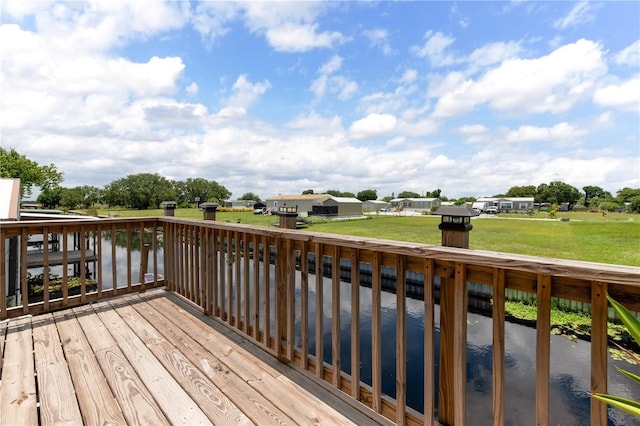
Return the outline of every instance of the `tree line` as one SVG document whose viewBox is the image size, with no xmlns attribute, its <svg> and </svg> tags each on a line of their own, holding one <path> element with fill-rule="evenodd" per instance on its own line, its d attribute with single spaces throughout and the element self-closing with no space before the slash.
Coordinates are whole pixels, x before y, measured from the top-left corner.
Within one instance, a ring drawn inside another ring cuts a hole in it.
<svg viewBox="0 0 640 426">
<path fill-rule="evenodd" d="M 21 196 L 30 196 L 33 187 L 38 187 L 41 191 L 36 200 L 47 208 L 90 208 L 98 204 L 140 209 L 158 208 L 162 201 L 176 201 L 179 206 L 185 207 L 204 202 L 222 202 L 229 199 L 231 192 L 224 186 L 215 181 L 202 178 L 189 178 L 184 181 L 172 181 L 158 174 L 143 173 L 131 175 L 115 180 L 103 188 L 86 185 L 69 188 L 61 186 L 63 175 L 54 164 L 41 165 L 12 149 L 8 150 L 0 147 L 0 177 L 21 178 Z M 590 185 L 579 189 L 561 181 L 555 181 L 538 185 L 512 186 L 505 194 L 496 194 L 491 197 L 533 197 L 535 202 L 561 205 L 565 203 L 572 207 L 579 204 L 586 207 L 612 211 L 622 208 L 630 212 L 640 213 L 640 188 L 625 188 L 618 190 L 615 196 L 601 187 Z M 396 198 L 438 198 L 444 201 L 453 201 L 457 204 L 476 201 L 475 197 L 466 197 L 455 199 L 448 199 L 439 188 L 421 194 L 411 191 L 402 191 L 397 196 L 393 193 L 382 198 L 383 202 Z M 378 200 L 377 189 L 364 189 L 356 194 L 333 189 L 320 192 L 339 197 L 357 198 L 361 201 Z M 237 199 L 262 201 L 258 195 L 249 191 Z M 312 189 L 306 189 L 301 194 L 312 194 L 317 193 Z"/>
</svg>

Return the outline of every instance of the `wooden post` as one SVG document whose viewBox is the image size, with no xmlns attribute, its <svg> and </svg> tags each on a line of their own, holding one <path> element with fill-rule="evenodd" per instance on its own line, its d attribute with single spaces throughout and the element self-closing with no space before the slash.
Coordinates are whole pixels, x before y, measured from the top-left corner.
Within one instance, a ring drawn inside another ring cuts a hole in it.
<svg viewBox="0 0 640 426">
<path fill-rule="evenodd" d="M 174 216 L 174 212 L 177 206 L 177 202 L 173 201 L 163 201 L 160 205 L 164 210 L 164 216 Z"/>
<path fill-rule="evenodd" d="M 206 220 L 215 221 L 216 219 L 216 213 L 218 206 L 218 204 L 210 202 L 206 202 L 199 205 L 202 207 L 203 211 L 203 219 Z"/>
<path fill-rule="evenodd" d="M 446 276 L 441 276 L 440 299 L 440 342 L 439 365 L 439 398 L 438 421 L 444 425 L 465 425 L 465 410 L 467 315 L 467 304 L 468 297 L 465 264 L 456 262 L 454 269 Z M 442 231 L 442 246 L 469 249 L 469 232 L 472 228 L 470 218 L 478 214 L 464 207 L 446 207 L 440 209 L 435 213 L 442 216 L 442 221 L 438 228 Z"/>
</svg>

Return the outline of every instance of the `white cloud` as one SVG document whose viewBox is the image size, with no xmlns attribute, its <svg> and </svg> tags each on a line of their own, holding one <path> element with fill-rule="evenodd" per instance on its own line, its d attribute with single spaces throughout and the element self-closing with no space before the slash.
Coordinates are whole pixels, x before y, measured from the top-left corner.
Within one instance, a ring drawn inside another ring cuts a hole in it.
<svg viewBox="0 0 640 426">
<path fill-rule="evenodd" d="M 193 82 L 192 82 L 185 89 L 188 94 L 193 95 L 197 94 L 199 90 L 199 87 L 197 83 Z"/>
<path fill-rule="evenodd" d="M 346 38 L 339 32 L 332 32 L 326 31 L 317 33 L 318 24 L 312 24 L 300 25 L 289 23 L 280 27 L 267 29 L 266 37 L 270 45 L 277 51 L 292 52 L 305 52 L 317 48 L 331 48 L 334 44 L 345 42 Z"/>
<path fill-rule="evenodd" d="M 253 104 L 257 98 L 258 98 L 271 88 L 270 82 L 266 80 L 260 83 L 252 83 L 248 80 L 246 75 L 243 74 L 238 77 L 233 86 L 233 92 L 232 96 L 228 98 L 226 102 L 227 106 L 247 108 Z"/>
<path fill-rule="evenodd" d="M 604 106 L 616 107 L 625 110 L 640 112 L 640 76 L 620 84 L 612 84 L 596 90 L 593 96 L 594 103 Z"/>
<path fill-rule="evenodd" d="M 318 71 L 320 75 L 311 83 L 310 90 L 314 93 L 316 97 L 323 97 L 328 91 L 333 94 L 337 95 L 340 100 L 348 100 L 357 92 L 358 88 L 357 83 L 343 76 L 334 74 L 341 69 L 343 60 L 340 56 L 334 54 L 327 62 L 322 65 Z"/>
<path fill-rule="evenodd" d="M 319 74 L 333 74 L 341 68 L 343 59 L 339 55 L 334 55 L 324 64 L 322 66 L 319 70 Z"/>
<path fill-rule="evenodd" d="M 594 84 L 598 77 L 602 76 L 607 71 L 601 46 L 594 42 L 582 39 L 574 43 L 560 47 L 546 56 L 534 59 L 512 59 L 502 62 L 499 66 L 488 71 L 476 81 L 471 79 L 463 80 L 461 73 L 452 73 L 445 79 L 445 94 L 442 87 L 432 90 L 431 95 L 442 93 L 436 106 L 434 115 L 442 117 L 457 115 L 471 110 L 479 104 L 489 104 L 493 109 L 513 113 L 541 113 L 545 112 L 558 113 L 565 112 L 575 105 Z"/>
<path fill-rule="evenodd" d="M 456 38 L 442 34 L 444 33 L 429 31 L 423 36 L 426 40 L 422 46 L 412 46 L 411 51 L 417 56 L 421 58 L 427 58 L 433 66 L 438 67 L 446 66 L 454 64 L 457 60 L 455 56 L 445 51 L 452 45 Z"/>
<path fill-rule="evenodd" d="M 414 69 L 407 69 L 403 74 L 400 80 L 401 83 L 406 84 L 414 82 L 417 78 L 418 76 L 418 72 Z"/>
<path fill-rule="evenodd" d="M 337 31 L 319 31 L 319 24 L 315 21 L 330 5 L 314 2 L 247 2 L 241 4 L 244 9 L 245 22 L 250 30 L 259 34 L 264 34 L 271 47 L 278 51 L 289 52 L 305 52 L 317 48 L 331 48 L 338 44 L 346 43 L 350 39 Z"/>
<path fill-rule="evenodd" d="M 397 118 L 390 114 L 380 114 L 372 113 L 365 117 L 352 123 L 349 129 L 349 134 L 353 139 L 374 138 L 390 133 L 395 129 L 397 122 Z"/>
<path fill-rule="evenodd" d="M 361 33 L 370 41 L 370 45 L 381 49 L 384 55 L 393 55 L 394 51 L 389 42 L 389 34 L 388 30 L 379 28 L 377 29 L 366 30 Z"/>
<path fill-rule="evenodd" d="M 637 68 L 640 64 L 640 40 L 636 40 L 635 42 L 628 46 L 617 54 L 616 54 L 614 58 L 614 62 L 619 65 L 625 65 Z"/>
<path fill-rule="evenodd" d="M 515 42 L 495 42 L 484 45 L 474 50 L 469 56 L 468 60 L 470 63 L 472 68 L 483 68 L 490 65 L 496 64 L 515 57 L 522 52 L 522 48 L 519 42 Z"/>
<path fill-rule="evenodd" d="M 217 2 L 207 1 L 198 3 L 190 16 L 190 21 L 194 28 L 200 33 L 201 37 L 209 43 L 213 42 L 217 39 L 227 34 L 230 30 L 229 24 L 240 16 L 241 8 L 239 4 L 230 2 Z"/>
<path fill-rule="evenodd" d="M 565 29 L 569 27 L 574 27 L 592 21 L 595 16 L 592 5 L 586 0 L 582 0 L 574 5 L 567 15 L 554 21 L 554 27 L 560 29 Z"/>
<path fill-rule="evenodd" d="M 510 131 L 505 135 L 505 142 L 521 142 L 544 141 L 553 142 L 578 139 L 584 136 L 587 132 L 583 129 L 578 129 L 565 122 L 563 122 L 551 127 L 543 127 L 528 125 L 520 126 L 518 129 Z"/>
</svg>

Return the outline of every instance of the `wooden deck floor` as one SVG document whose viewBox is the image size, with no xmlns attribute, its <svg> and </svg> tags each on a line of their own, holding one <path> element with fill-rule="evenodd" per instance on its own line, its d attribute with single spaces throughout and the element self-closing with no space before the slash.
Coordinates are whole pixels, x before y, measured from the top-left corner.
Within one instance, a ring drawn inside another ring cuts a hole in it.
<svg viewBox="0 0 640 426">
<path fill-rule="evenodd" d="M 173 424 L 279 424 L 320 424 L 333 425 L 389 423 L 372 413 L 356 410 L 352 403 L 293 368 L 286 366 L 172 293 L 158 289 L 138 295 L 131 295 L 50 314 L 15 319 L 0 323 L 0 345 L 2 352 L 0 391 L 0 425 L 97 424 L 137 424 L 150 425 Z"/>
</svg>

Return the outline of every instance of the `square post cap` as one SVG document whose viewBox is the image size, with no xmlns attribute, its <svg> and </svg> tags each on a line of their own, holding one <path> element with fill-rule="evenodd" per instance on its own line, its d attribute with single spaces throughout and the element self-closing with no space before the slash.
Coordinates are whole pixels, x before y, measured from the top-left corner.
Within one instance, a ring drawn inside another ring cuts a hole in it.
<svg viewBox="0 0 640 426">
<path fill-rule="evenodd" d="M 203 210 L 208 211 L 216 211 L 218 207 L 218 205 L 217 203 L 209 202 L 203 202 L 205 203 L 201 203 L 200 206 Z"/>
</svg>

